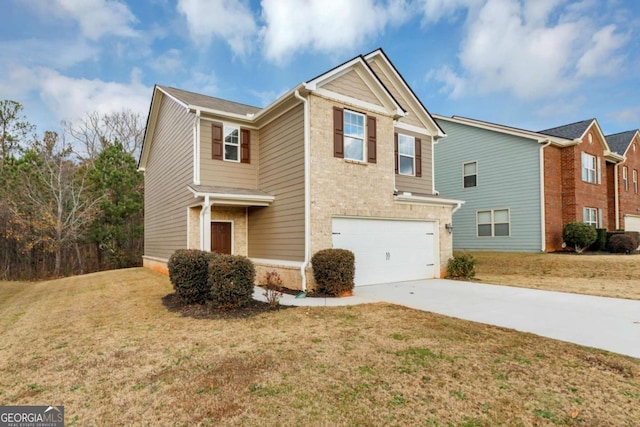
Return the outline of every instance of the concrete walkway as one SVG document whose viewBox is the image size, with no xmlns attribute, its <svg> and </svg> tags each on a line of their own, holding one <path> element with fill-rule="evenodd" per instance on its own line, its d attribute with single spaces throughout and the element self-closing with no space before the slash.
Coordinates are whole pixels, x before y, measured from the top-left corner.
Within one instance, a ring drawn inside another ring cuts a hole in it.
<svg viewBox="0 0 640 427">
<path fill-rule="evenodd" d="M 436 279 L 356 287 L 354 296 L 341 298 L 307 298 L 297 299 L 291 295 L 286 295 L 279 301 L 283 305 L 310 306 L 338 306 L 380 302 L 386 302 L 463 319 L 514 329 L 560 340 L 640 358 L 640 301 L 591 296 L 468 282 Z M 253 298 L 264 300 L 261 289 L 257 287 Z"/>
</svg>

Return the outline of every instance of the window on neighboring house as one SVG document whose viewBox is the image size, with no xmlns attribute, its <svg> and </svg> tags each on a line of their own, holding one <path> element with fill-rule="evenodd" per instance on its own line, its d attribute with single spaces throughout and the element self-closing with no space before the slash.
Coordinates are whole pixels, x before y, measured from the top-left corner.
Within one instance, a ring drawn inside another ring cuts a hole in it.
<svg viewBox="0 0 640 427">
<path fill-rule="evenodd" d="M 623 185 L 624 191 L 628 191 L 628 169 L 625 165 L 625 167 L 623 167 Z"/>
<path fill-rule="evenodd" d="M 464 188 L 473 187 L 477 187 L 477 162 L 463 163 L 463 182 Z"/>
<path fill-rule="evenodd" d="M 398 134 L 398 152 L 399 174 L 404 175 L 415 175 L 415 160 L 416 156 L 415 147 L 415 139 L 414 137 L 401 134 Z"/>
<path fill-rule="evenodd" d="M 583 152 L 581 158 L 582 156 L 582 180 L 586 182 L 600 184 L 600 176 L 599 159 L 592 155 Z"/>
<path fill-rule="evenodd" d="M 480 237 L 508 237 L 510 234 L 510 216 L 509 209 L 501 209 L 497 210 L 477 211 L 477 235 Z"/>
<path fill-rule="evenodd" d="M 633 176 L 632 174 L 633 181 L 634 193 L 638 194 L 638 171 L 634 169 L 633 172 Z"/>
<path fill-rule="evenodd" d="M 585 207 L 583 209 L 583 222 L 589 225 L 591 225 L 595 227 L 598 227 L 599 223 L 599 210 L 595 208 Z"/>
<path fill-rule="evenodd" d="M 362 114 L 346 110 L 344 110 L 344 158 L 364 162 L 365 160 L 364 156 L 365 154 L 364 145 L 365 139 L 365 116 Z"/>
<path fill-rule="evenodd" d="M 239 128 L 225 125 L 224 128 L 224 160 L 229 161 L 239 162 L 240 142 L 239 132 L 240 132 Z"/>
</svg>

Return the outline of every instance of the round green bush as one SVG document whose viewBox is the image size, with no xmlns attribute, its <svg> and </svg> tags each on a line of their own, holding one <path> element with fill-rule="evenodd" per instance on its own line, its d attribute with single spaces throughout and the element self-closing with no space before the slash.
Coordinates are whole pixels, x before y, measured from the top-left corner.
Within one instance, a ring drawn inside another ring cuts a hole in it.
<svg viewBox="0 0 640 427">
<path fill-rule="evenodd" d="M 352 251 L 344 249 L 325 249 L 317 252 L 312 258 L 312 263 L 314 278 L 317 285 L 317 291 L 322 294 L 333 296 L 352 291 L 354 287 L 355 265 L 355 257 Z"/>
<path fill-rule="evenodd" d="M 214 304 L 219 307 L 228 308 L 238 308 L 246 305 L 251 301 L 254 289 L 255 275 L 255 268 L 253 262 L 246 257 L 237 255 L 217 255 L 209 264 L 209 276 L 210 294 Z"/>
<path fill-rule="evenodd" d="M 208 274 L 209 262 L 217 255 L 212 253 L 198 250 L 177 250 L 171 256 L 168 263 L 169 276 L 174 289 L 180 298 L 186 303 L 203 303 L 210 299 L 210 288 L 208 282 Z"/>
<path fill-rule="evenodd" d="M 471 254 L 465 253 L 459 253 L 450 258 L 447 265 L 447 273 L 449 278 L 459 278 L 470 279 L 475 277 L 476 272 L 475 267 L 478 261 Z"/>
<path fill-rule="evenodd" d="M 562 237 L 565 243 L 569 246 L 574 248 L 577 253 L 581 253 L 597 240 L 597 231 L 593 226 L 580 222 L 571 222 L 565 226 Z"/>
</svg>

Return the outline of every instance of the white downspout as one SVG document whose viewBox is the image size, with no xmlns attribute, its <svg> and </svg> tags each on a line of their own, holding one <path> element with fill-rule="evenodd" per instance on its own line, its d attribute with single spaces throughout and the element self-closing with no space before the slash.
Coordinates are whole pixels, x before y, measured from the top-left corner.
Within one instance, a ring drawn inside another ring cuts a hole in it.
<svg viewBox="0 0 640 427">
<path fill-rule="evenodd" d="M 545 196 L 545 183 L 544 176 L 545 170 L 544 153 L 544 149 L 550 145 L 552 141 L 547 141 L 544 145 L 540 146 L 539 156 L 540 158 L 539 165 L 540 163 L 540 187 L 541 221 L 541 252 L 546 252 L 546 219 Z"/>
<path fill-rule="evenodd" d="M 200 185 L 200 119 L 201 113 L 200 109 L 196 109 L 195 115 L 193 132 L 194 136 L 193 153 L 194 151 L 194 169 L 193 180 L 195 185 Z"/>
<path fill-rule="evenodd" d="M 453 219 L 453 214 L 454 214 L 461 208 L 464 203 L 465 202 L 458 202 L 456 207 L 454 209 L 453 207 L 452 213 L 452 217 Z"/>
<path fill-rule="evenodd" d="M 614 166 L 614 199 L 615 221 L 615 230 L 621 229 L 620 228 L 619 205 L 619 195 L 618 191 L 619 187 L 618 183 L 619 173 L 619 169 L 620 163 L 616 163 Z"/>
<path fill-rule="evenodd" d="M 307 99 L 301 96 L 296 88 L 294 95 L 298 99 L 304 104 L 304 191 L 304 237 L 305 243 L 304 256 L 304 260 L 300 268 L 302 280 L 302 291 L 306 296 L 307 287 L 306 270 L 310 260 L 310 145 L 309 103 Z"/>
</svg>

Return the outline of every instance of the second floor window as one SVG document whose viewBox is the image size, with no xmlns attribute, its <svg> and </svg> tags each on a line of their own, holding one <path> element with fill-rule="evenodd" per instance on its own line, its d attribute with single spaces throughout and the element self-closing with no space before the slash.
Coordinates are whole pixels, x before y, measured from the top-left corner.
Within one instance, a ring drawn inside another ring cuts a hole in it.
<svg viewBox="0 0 640 427">
<path fill-rule="evenodd" d="M 471 162 L 467 163 L 464 163 L 463 168 L 463 184 L 464 188 L 473 187 L 477 187 L 477 162 Z"/>
<path fill-rule="evenodd" d="M 239 132 L 239 128 L 231 126 L 224 126 L 224 160 L 229 161 L 239 162 L 239 153 L 240 143 Z"/>
<path fill-rule="evenodd" d="M 364 154 L 365 128 L 364 119 L 365 115 L 347 110 L 344 110 L 344 158 L 363 162 L 365 161 Z"/>
<path fill-rule="evenodd" d="M 623 187 L 624 191 L 628 191 L 628 169 L 625 165 L 625 167 L 623 167 Z"/>
<path fill-rule="evenodd" d="M 634 169 L 633 172 L 633 183 L 634 193 L 638 194 L 638 174 L 637 170 Z"/>
<path fill-rule="evenodd" d="M 415 139 L 414 137 L 401 134 L 398 134 L 398 152 L 399 174 L 415 176 L 415 159 L 416 155 L 415 150 Z"/>
<path fill-rule="evenodd" d="M 590 183 L 600 183 L 599 175 L 599 171 L 597 165 L 597 159 L 595 156 L 582 152 L 582 181 Z"/>
</svg>

